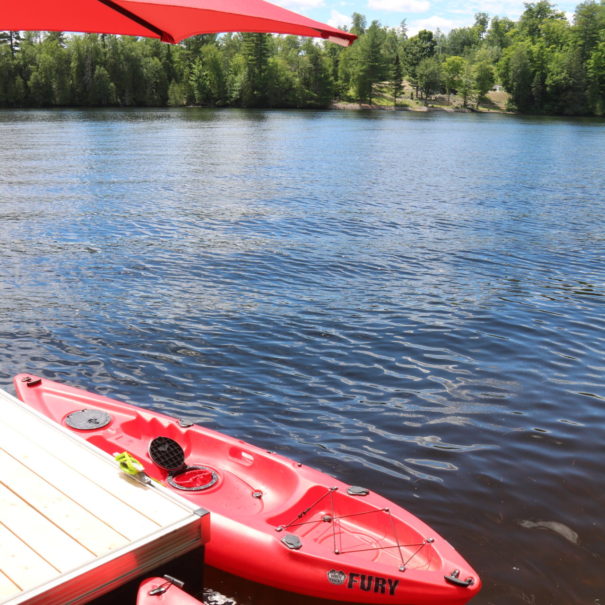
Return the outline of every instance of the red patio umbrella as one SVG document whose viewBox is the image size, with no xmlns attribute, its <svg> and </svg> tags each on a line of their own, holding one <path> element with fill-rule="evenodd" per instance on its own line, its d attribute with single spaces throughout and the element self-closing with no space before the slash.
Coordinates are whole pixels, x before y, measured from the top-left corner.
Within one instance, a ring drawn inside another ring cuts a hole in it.
<svg viewBox="0 0 605 605">
<path fill-rule="evenodd" d="M 159 38 L 166 42 L 175 43 L 195 34 L 241 31 L 245 32 L 280 33 L 323 38 L 344 45 L 352 44 L 356 36 L 261 0 L 18 0 L 4 3 L 0 11 L 0 30 L 62 31 L 118 34 Z"/>
</svg>

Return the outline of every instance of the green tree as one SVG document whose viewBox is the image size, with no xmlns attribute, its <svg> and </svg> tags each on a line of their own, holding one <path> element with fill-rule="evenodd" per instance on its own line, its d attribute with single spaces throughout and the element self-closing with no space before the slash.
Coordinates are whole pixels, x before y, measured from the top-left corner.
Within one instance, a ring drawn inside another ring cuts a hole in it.
<svg viewBox="0 0 605 605">
<path fill-rule="evenodd" d="M 307 39 L 303 45 L 303 55 L 300 62 L 299 73 L 299 77 L 304 106 L 313 107 L 327 107 L 334 97 L 334 83 L 332 77 L 329 63 L 322 53 L 319 47 L 311 40 Z"/>
<path fill-rule="evenodd" d="M 477 93 L 477 107 L 480 101 L 484 98 L 488 91 L 491 90 L 495 83 L 495 76 L 493 66 L 486 62 L 480 62 L 475 67 L 475 89 Z"/>
<path fill-rule="evenodd" d="M 436 94 L 440 89 L 442 85 L 441 63 L 439 61 L 436 57 L 430 57 L 422 60 L 417 68 L 417 79 L 418 87 L 424 96 L 425 102 L 429 102 L 432 95 Z"/>
<path fill-rule="evenodd" d="M 266 92 L 267 96 L 266 104 L 270 107 L 304 107 L 308 97 L 305 95 L 311 95 L 310 91 L 304 90 L 299 79 L 289 68 L 286 62 L 281 59 L 281 57 L 274 56 L 270 58 L 268 65 L 268 78 L 267 76 L 268 87 Z"/>
<path fill-rule="evenodd" d="M 605 115 L 605 40 L 597 45 L 593 50 L 587 63 L 588 85 L 588 96 L 593 112 L 597 115 Z"/>
<path fill-rule="evenodd" d="M 472 65 L 469 61 L 465 61 L 460 80 L 460 87 L 459 92 L 462 96 L 463 100 L 463 106 L 468 107 L 475 94 L 475 79 Z"/>
<path fill-rule="evenodd" d="M 96 71 L 99 66 L 104 66 L 104 51 L 99 38 L 98 34 L 84 34 L 86 35 L 74 37 L 71 42 L 70 47 L 71 51 L 70 72 L 74 84 L 73 91 L 73 102 L 77 105 L 94 105 L 96 100 L 95 81 L 95 75 Z"/>
<path fill-rule="evenodd" d="M 473 28 L 476 34 L 477 39 L 479 40 L 483 39 L 488 29 L 489 17 L 487 13 L 483 12 L 475 13 L 475 22 Z"/>
<path fill-rule="evenodd" d="M 363 36 L 358 40 L 355 54 L 356 62 L 353 77 L 353 81 L 357 99 L 361 102 L 367 102 L 372 103 L 373 99 L 373 95 L 374 85 L 387 77 L 387 66 L 385 57 L 383 51 L 383 47 L 386 36 L 384 29 L 380 25 L 378 21 L 373 21 Z"/>
<path fill-rule="evenodd" d="M 106 68 L 100 65 L 98 65 L 95 70 L 90 92 L 90 104 L 97 106 L 105 106 L 114 105 L 116 102 L 116 93 L 115 86 L 111 81 L 109 74 Z"/>
<path fill-rule="evenodd" d="M 392 64 L 391 75 L 391 92 L 393 99 L 393 106 L 396 107 L 397 103 L 397 98 L 402 95 L 403 89 L 403 71 L 399 54 L 396 54 Z"/>
<path fill-rule="evenodd" d="M 367 26 L 367 22 L 366 17 L 359 13 L 355 12 L 352 15 L 352 23 L 351 32 L 358 36 L 362 36 L 366 31 Z"/>
<path fill-rule="evenodd" d="M 433 33 L 427 30 L 421 30 L 418 34 L 407 40 L 404 46 L 404 61 L 409 78 L 412 84 L 416 89 L 416 95 L 418 96 L 419 87 L 418 76 L 418 67 L 423 60 L 431 57 L 435 55 L 436 42 L 434 38 Z"/>
<path fill-rule="evenodd" d="M 201 54 L 207 76 L 207 81 L 210 94 L 210 100 L 212 105 L 222 106 L 227 103 L 228 95 L 228 90 L 226 68 L 224 64 L 223 55 L 218 47 L 214 44 L 207 44 L 202 49 Z"/>
<path fill-rule="evenodd" d="M 173 79 L 170 83 L 168 89 L 168 98 L 167 102 L 168 106 L 176 107 L 183 106 L 187 104 L 187 96 L 186 87 L 182 83 L 177 81 Z"/>
<path fill-rule="evenodd" d="M 579 48 L 582 61 L 587 61 L 593 51 L 603 39 L 605 28 L 605 2 L 596 3 L 595 1 L 590 0 L 577 5 L 574 17 L 574 25 L 572 29 L 572 35 L 575 43 Z"/>
<path fill-rule="evenodd" d="M 443 76 L 443 81 L 445 86 L 449 101 L 451 93 L 459 89 L 461 84 L 461 78 L 464 70 L 465 60 L 459 56 L 450 56 L 445 59 L 442 66 Z"/>
<path fill-rule="evenodd" d="M 519 22 L 518 27 L 520 33 L 530 38 L 530 40 L 534 41 L 539 40 L 544 23 L 550 20 L 559 20 L 566 21 L 564 13 L 557 11 L 551 3 L 546 0 L 539 0 L 538 2 L 532 3 L 525 3 L 525 10 Z"/>
<path fill-rule="evenodd" d="M 144 104 L 148 106 L 162 106 L 166 105 L 168 98 L 168 87 L 169 83 L 161 62 L 157 56 L 151 57 L 144 57 L 142 61 L 143 73 L 143 81 L 145 82 L 144 95 Z"/>
<path fill-rule="evenodd" d="M 30 59 L 28 85 L 31 102 L 37 106 L 45 106 L 64 105 L 69 103 L 71 99 L 71 88 L 69 62 L 69 56 L 61 44 L 61 39 L 59 35 L 49 35 L 36 45 Z"/>
<path fill-rule="evenodd" d="M 8 107 L 19 106 L 24 104 L 26 100 L 26 89 L 24 81 L 18 71 L 18 65 L 8 45 L 0 45 L 0 106 Z"/>
<path fill-rule="evenodd" d="M 588 100 L 586 92 L 586 71 L 581 59 L 580 48 L 571 51 L 557 50 L 552 52 L 550 56 L 545 83 L 547 96 L 545 106 L 548 112 L 571 115 L 583 114 L 588 111 Z"/>
<path fill-rule="evenodd" d="M 500 78 L 508 92 L 511 94 L 511 100 L 515 108 L 523 112 L 528 112 L 534 110 L 534 100 L 532 92 L 532 85 L 535 77 L 530 58 L 530 45 L 526 42 L 520 42 L 508 48 L 507 48 L 498 66 Z"/>
<path fill-rule="evenodd" d="M 485 42 L 490 46 L 494 47 L 500 51 L 500 52 L 511 44 L 512 38 L 510 34 L 514 31 L 515 25 L 513 21 L 507 18 L 495 17 L 490 21 L 490 26 L 485 38 Z"/>
<path fill-rule="evenodd" d="M 446 37 L 444 48 L 446 55 L 462 56 L 467 54 L 478 45 L 479 39 L 478 30 L 472 27 L 453 28 Z"/>
<path fill-rule="evenodd" d="M 269 47 L 269 36 L 266 34 L 254 33 L 244 33 L 242 36 L 242 54 L 244 61 L 245 68 L 241 84 L 240 95 L 241 104 L 245 107 L 256 107 L 265 105 L 267 101 L 268 69 L 268 63 L 270 54 Z"/>
<path fill-rule="evenodd" d="M 347 53 L 348 49 L 345 49 L 338 45 L 334 44 L 327 44 L 324 49 L 324 55 L 328 64 L 331 78 L 333 82 L 334 90 L 334 95 L 336 99 L 340 99 L 347 88 L 339 77 L 340 71 L 340 64 L 343 53 Z"/>
<path fill-rule="evenodd" d="M 20 32 L 16 31 L 4 31 L 0 33 L 0 46 L 5 44 L 9 47 L 12 57 L 15 57 L 16 53 L 18 52 L 21 41 L 21 37 Z"/>
</svg>

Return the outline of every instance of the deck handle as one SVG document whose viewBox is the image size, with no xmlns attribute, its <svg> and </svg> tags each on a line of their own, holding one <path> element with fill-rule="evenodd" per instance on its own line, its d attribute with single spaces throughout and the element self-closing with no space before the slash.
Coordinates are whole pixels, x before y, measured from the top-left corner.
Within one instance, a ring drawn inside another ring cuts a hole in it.
<svg viewBox="0 0 605 605">
<path fill-rule="evenodd" d="M 474 578 L 470 577 L 465 580 L 460 579 L 459 575 L 461 570 L 454 569 L 452 573 L 449 575 L 444 576 L 446 581 L 457 586 L 464 587 L 468 587 L 474 583 Z"/>
</svg>

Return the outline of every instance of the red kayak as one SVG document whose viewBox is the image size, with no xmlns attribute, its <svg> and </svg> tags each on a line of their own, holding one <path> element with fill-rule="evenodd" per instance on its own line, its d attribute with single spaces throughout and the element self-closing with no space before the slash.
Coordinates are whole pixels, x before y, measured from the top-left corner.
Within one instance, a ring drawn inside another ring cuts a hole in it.
<svg viewBox="0 0 605 605">
<path fill-rule="evenodd" d="M 146 474 L 162 482 L 211 512 L 211 538 L 206 547 L 206 563 L 229 573 L 284 590 L 321 598 L 360 603 L 463 605 L 479 592 L 481 583 L 477 574 L 450 544 L 412 514 L 377 494 L 362 487 L 347 485 L 328 475 L 281 456 L 220 433 L 164 415 L 34 376 L 22 374 L 14 378 L 17 397 L 43 414 L 69 428 L 108 453 L 127 452 L 140 462 Z"/>
<path fill-rule="evenodd" d="M 136 605 L 204 605 L 202 601 L 196 599 L 192 596 L 182 590 L 182 583 L 168 575 L 163 578 L 155 577 L 147 579 L 140 584 L 137 595 Z"/>
</svg>

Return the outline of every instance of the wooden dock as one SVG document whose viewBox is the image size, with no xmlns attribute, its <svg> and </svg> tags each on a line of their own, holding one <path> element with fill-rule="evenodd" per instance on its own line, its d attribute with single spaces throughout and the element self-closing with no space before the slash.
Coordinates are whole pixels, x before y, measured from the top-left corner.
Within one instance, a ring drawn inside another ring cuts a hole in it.
<svg viewBox="0 0 605 605">
<path fill-rule="evenodd" d="M 78 436 L 29 408 L 8 393 L 0 390 L 0 604 L 62 605 L 86 603 L 132 579 L 203 545 L 210 535 L 208 513 L 156 483 L 145 484 L 122 473 L 113 459 Z"/>
</svg>

